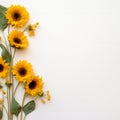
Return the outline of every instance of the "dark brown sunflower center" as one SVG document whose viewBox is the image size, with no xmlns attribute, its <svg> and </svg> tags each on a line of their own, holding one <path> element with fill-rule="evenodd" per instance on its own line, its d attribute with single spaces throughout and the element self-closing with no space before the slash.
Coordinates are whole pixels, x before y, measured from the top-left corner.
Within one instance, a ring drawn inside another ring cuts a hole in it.
<svg viewBox="0 0 120 120">
<path fill-rule="evenodd" d="M 19 73 L 21 76 L 25 76 L 27 72 L 25 68 L 20 68 Z"/>
<path fill-rule="evenodd" d="M 15 12 L 13 15 L 13 19 L 17 21 L 20 20 L 21 16 L 18 12 Z"/>
<path fill-rule="evenodd" d="M 2 72 L 4 68 L 4 67 L 1 63 L 0 65 L 0 72 Z"/>
<path fill-rule="evenodd" d="M 18 38 L 14 38 L 14 42 L 18 44 L 22 43 L 20 42 L 22 41 Z"/>
<path fill-rule="evenodd" d="M 33 80 L 29 85 L 29 89 L 34 89 L 36 86 L 36 82 Z"/>
</svg>

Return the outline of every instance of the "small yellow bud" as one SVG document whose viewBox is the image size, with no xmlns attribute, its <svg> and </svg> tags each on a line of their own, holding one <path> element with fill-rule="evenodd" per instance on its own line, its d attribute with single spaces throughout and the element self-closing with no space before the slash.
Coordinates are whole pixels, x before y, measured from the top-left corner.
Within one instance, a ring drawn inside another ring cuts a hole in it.
<svg viewBox="0 0 120 120">
<path fill-rule="evenodd" d="M 42 98 L 41 97 L 41 102 L 44 104 L 47 102 Z"/>
<path fill-rule="evenodd" d="M 51 100 L 51 96 L 49 91 L 46 91 L 47 100 L 50 101 Z"/>
<path fill-rule="evenodd" d="M 6 93 L 2 88 L 2 94 L 4 94 L 5 96 Z"/>
<path fill-rule="evenodd" d="M 6 93 L 2 88 L 2 94 L 5 95 Z"/>
<path fill-rule="evenodd" d="M 4 102 L 4 98 L 0 99 L 0 104 L 3 104 Z"/>
</svg>

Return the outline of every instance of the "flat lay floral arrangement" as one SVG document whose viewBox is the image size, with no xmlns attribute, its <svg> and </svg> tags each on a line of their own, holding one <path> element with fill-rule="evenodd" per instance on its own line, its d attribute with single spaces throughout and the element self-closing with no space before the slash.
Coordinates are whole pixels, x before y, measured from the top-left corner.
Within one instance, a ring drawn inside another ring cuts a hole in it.
<svg viewBox="0 0 120 120">
<path fill-rule="evenodd" d="M 16 52 L 22 49 L 27 49 L 29 43 L 28 38 L 34 36 L 35 34 L 36 28 L 37 28 L 39 24 L 38 22 L 34 24 L 29 24 L 29 20 L 30 18 L 29 13 L 26 9 L 26 8 L 20 5 L 12 5 L 8 7 L 3 7 L 5 6 L 0 5 L 0 35 L 1 33 L 0 42 L 1 53 L 0 60 L 0 96 L 1 94 L 0 103 L 0 120 L 25 120 L 27 115 L 34 111 L 36 107 L 36 100 L 39 99 L 43 105 L 46 101 L 50 101 L 51 98 L 50 93 L 47 89 L 46 91 L 42 88 L 44 88 L 44 84 L 43 80 L 41 76 L 34 73 L 32 65 L 28 60 L 24 60 L 14 61 L 15 55 L 18 53 Z M 17 90 L 22 91 L 19 89 L 23 89 L 25 95 L 21 96 L 17 95 Z M 22 100 L 20 104 L 16 98 L 16 96 L 19 96 Z M 29 98 L 29 100 L 25 99 Z"/>
</svg>

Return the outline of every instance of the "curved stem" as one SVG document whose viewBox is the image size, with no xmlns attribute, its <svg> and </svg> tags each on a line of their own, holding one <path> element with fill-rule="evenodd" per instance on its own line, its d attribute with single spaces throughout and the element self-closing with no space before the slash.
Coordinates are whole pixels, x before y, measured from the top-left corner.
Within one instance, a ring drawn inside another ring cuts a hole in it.
<svg viewBox="0 0 120 120">
<path fill-rule="evenodd" d="M 7 90 L 7 102 L 8 112 L 9 110 L 9 94 L 8 96 L 9 92 L 8 94 L 8 87 Z M 8 120 L 9 120 L 9 113 L 7 114 L 8 116 Z"/>
<path fill-rule="evenodd" d="M 12 74 L 12 70 L 13 62 L 15 55 L 16 51 L 16 47 L 14 50 L 13 56 L 12 53 L 10 54 L 12 55 L 11 66 L 10 71 L 12 84 L 12 96 L 14 93 L 14 79 Z"/>
<path fill-rule="evenodd" d="M 8 120 L 11 120 L 11 116 L 10 107 L 10 101 L 11 103 L 10 98 L 10 88 L 8 86 L 7 91 L 7 97 L 8 109 Z"/>
<path fill-rule="evenodd" d="M 35 102 L 37 100 L 39 96 L 36 96 L 34 99 Z"/>
<path fill-rule="evenodd" d="M 14 96 L 20 84 L 20 82 L 18 82 L 18 85 L 17 83 L 16 87 L 14 91 Z"/>
<path fill-rule="evenodd" d="M 26 95 L 26 94 L 25 92 L 23 97 L 22 104 L 22 109 L 23 109 L 24 104 Z M 21 113 L 20 120 L 22 120 L 23 114 L 23 113 L 21 109 Z"/>
<path fill-rule="evenodd" d="M 10 29 L 10 25 L 8 25 L 8 34 L 9 36 Z"/>
<path fill-rule="evenodd" d="M 16 50 L 16 48 L 14 48 L 14 53 L 13 54 L 12 61 L 13 61 L 15 56 Z"/>
</svg>

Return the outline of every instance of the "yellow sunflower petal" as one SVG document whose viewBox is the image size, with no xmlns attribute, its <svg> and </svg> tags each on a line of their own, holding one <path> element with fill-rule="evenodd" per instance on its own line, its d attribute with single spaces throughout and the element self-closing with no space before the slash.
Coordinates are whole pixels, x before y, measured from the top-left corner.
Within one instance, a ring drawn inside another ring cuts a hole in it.
<svg viewBox="0 0 120 120">
<path fill-rule="evenodd" d="M 12 71 L 13 75 L 15 75 L 16 79 L 20 82 L 26 82 L 26 80 L 32 76 L 33 76 L 34 73 L 33 72 L 32 65 L 28 62 L 26 60 L 22 60 L 22 61 L 17 62 L 15 66 L 13 66 L 13 70 Z"/>
<path fill-rule="evenodd" d="M 4 61 L 6 60 L 3 60 L 0 56 L 0 77 L 2 78 L 6 78 L 8 76 L 9 72 L 9 64 Z"/>
<path fill-rule="evenodd" d="M 41 77 L 37 76 L 34 76 L 30 78 L 29 79 L 25 86 L 26 93 L 32 96 L 36 96 L 37 95 L 42 91 L 44 83 L 43 82 Z"/>
<path fill-rule="evenodd" d="M 29 18 L 29 14 L 26 9 L 25 7 L 18 5 L 12 5 L 7 9 L 6 14 L 6 18 L 8 19 L 8 23 L 16 27 L 22 27 L 28 22 Z"/>
<path fill-rule="evenodd" d="M 24 34 L 23 32 L 17 30 L 13 30 L 8 36 L 8 40 L 9 40 L 11 46 L 19 49 L 26 48 L 28 46 L 28 42 L 27 38 Z"/>
</svg>

